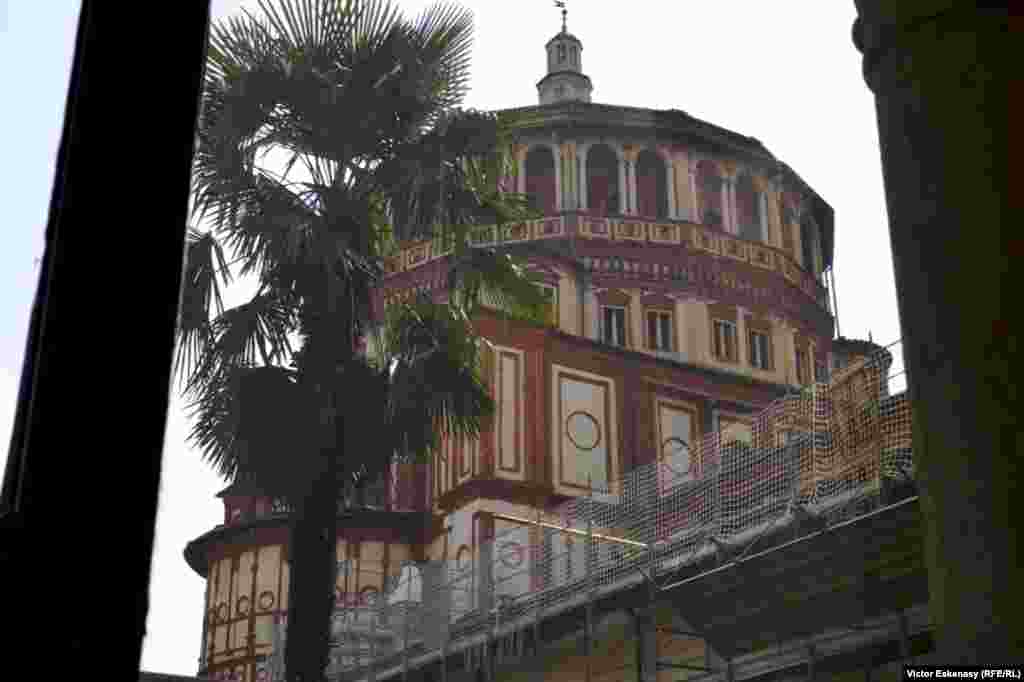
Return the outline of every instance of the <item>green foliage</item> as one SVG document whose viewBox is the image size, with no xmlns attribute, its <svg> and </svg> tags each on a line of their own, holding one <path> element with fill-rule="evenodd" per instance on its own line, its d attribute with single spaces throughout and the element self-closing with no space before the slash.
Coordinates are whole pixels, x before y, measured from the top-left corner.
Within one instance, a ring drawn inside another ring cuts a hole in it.
<svg viewBox="0 0 1024 682">
<path fill-rule="evenodd" d="M 437 428 L 472 436 L 494 408 L 479 377 L 478 345 L 470 320 L 481 301 L 524 319 L 542 319 L 543 299 L 531 276 L 505 254 L 468 248 L 470 227 L 533 218 L 523 197 L 498 192 L 498 179 L 512 170 L 508 132 L 497 115 L 456 109 L 466 90 L 471 26 L 469 11 L 440 4 L 407 21 L 389 3 L 327 0 L 271 3 L 261 0 L 259 13 L 233 17 L 212 28 L 193 180 L 196 219 L 208 221 L 211 230 L 191 230 L 179 336 L 177 374 L 197 418 L 191 439 L 225 477 L 264 479 L 266 487 L 302 488 L 274 465 L 285 449 L 278 438 L 243 438 L 250 416 L 285 433 L 318 430 L 349 442 L 340 424 L 376 424 L 394 438 L 370 438 L 378 447 L 344 448 L 345 472 L 375 470 L 393 454 L 422 458 L 437 444 Z M 448 304 L 420 300 L 387 316 L 385 354 L 372 365 L 351 353 L 358 339 L 372 327 L 370 300 L 383 275 L 383 258 L 395 254 L 401 239 L 429 235 L 452 248 Z M 231 282 L 226 252 L 240 276 L 258 278 L 259 292 L 248 302 L 224 311 L 221 288 Z M 270 151 L 286 155 L 283 173 L 260 166 Z M 312 420 L 291 414 L 293 405 L 318 417 Z M 350 400 L 357 390 L 376 400 Z M 292 180 L 295 167 L 305 171 L 302 181 Z M 308 468 L 307 475 L 324 470 L 323 463 Z"/>
<path fill-rule="evenodd" d="M 423 459 L 438 447 L 440 432 L 475 438 L 495 406 L 481 377 L 479 340 L 470 321 L 479 302 L 495 304 L 526 320 L 538 318 L 544 299 L 524 270 L 509 257 L 467 247 L 472 225 L 505 223 L 532 217 L 524 197 L 499 192 L 499 178 L 512 172 L 506 127 L 496 115 L 459 109 L 468 82 L 472 21 L 468 10 L 438 3 L 409 21 L 389 3 L 376 0 L 260 0 L 258 13 L 235 16 L 212 27 L 191 184 L 196 221 L 205 225 L 190 230 L 178 335 L 177 376 L 195 419 L 189 438 L 220 475 L 296 504 L 298 526 L 294 569 L 318 581 L 319 537 L 331 537 L 337 500 L 347 490 L 379 479 L 393 458 Z M 451 247 L 448 303 L 423 298 L 392 308 L 383 320 L 374 319 L 371 302 L 383 279 L 384 263 L 410 237 L 429 237 Z M 297 626 L 312 642 L 289 668 L 311 674 L 326 654 L 326 621 L 319 623 L 316 588 L 302 593 L 309 621 Z M 224 309 L 222 288 L 232 282 L 230 267 L 259 286 L 251 301 Z M 380 325 L 378 352 L 369 358 L 355 353 L 359 340 Z M 277 170 L 266 166 L 272 154 L 284 159 Z"/>
</svg>

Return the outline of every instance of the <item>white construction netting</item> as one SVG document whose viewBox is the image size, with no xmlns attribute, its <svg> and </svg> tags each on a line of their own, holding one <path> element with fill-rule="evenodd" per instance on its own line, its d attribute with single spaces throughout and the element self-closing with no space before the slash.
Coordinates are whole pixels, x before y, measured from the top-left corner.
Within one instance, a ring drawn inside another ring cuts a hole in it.
<svg viewBox="0 0 1024 682">
<path fill-rule="evenodd" d="M 411 563 L 375 604 L 358 603 L 337 610 L 331 676 L 336 679 L 372 679 L 399 671 L 431 654 L 462 652 L 469 667 L 480 666 L 484 650 L 498 656 L 505 646 L 514 649 L 530 638 L 533 624 L 587 600 L 660 576 L 676 575 L 701 561 L 742 554 L 756 539 L 784 526 L 803 533 L 797 520 L 812 517 L 829 524 L 871 511 L 908 486 L 913 477 L 910 410 L 901 363 L 901 349 L 895 345 L 834 372 L 830 382 L 816 384 L 778 400 L 753 418 L 748 433 L 711 433 L 670 458 L 637 468 L 612 483 L 554 509 L 535 509 L 527 518 L 496 514 L 500 531 L 474 548 L 472 561 Z"/>
</svg>

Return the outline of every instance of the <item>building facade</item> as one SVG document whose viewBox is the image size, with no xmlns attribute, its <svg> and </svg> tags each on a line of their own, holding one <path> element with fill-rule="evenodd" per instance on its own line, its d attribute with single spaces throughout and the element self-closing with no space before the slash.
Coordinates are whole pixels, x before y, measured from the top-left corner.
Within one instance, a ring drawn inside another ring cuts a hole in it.
<svg viewBox="0 0 1024 682">
<path fill-rule="evenodd" d="M 539 104 L 503 112 L 514 118 L 516 171 L 504 187 L 528 194 L 544 217 L 503 228 L 480 226 L 473 243 L 507 250 L 524 259 L 550 295 L 548 324 L 513 323 L 494 310 L 484 311 L 476 323 L 494 347 L 485 353 L 485 377 L 499 406 L 477 442 L 446 442 L 430 464 L 398 466 L 338 533 L 338 611 L 356 615 L 373 604 L 422 605 L 431 584 L 427 565 L 448 565 L 471 576 L 467 612 L 479 607 L 480 567 L 494 560 L 508 568 L 523 564 L 528 542 L 495 551 L 492 540 L 579 498 L 610 494 L 631 471 L 660 464 L 686 477 L 709 466 L 699 445 L 715 434 L 717 447 L 758 445 L 756 421 L 766 408 L 883 349 L 872 344 L 833 339 L 834 321 L 827 276 L 833 259 L 833 211 L 795 172 L 755 140 L 673 110 L 663 111 L 592 103 L 592 83 L 582 70 L 582 42 L 564 29 L 545 45 L 547 72 L 537 84 Z M 224 522 L 187 546 L 185 559 L 208 582 L 199 672 L 215 679 L 270 680 L 288 606 L 287 509 L 233 486 L 223 492 Z M 380 298 L 383 305 L 422 290 L 443 293 L 446 254 L 430 241 L 406 244 L 391 262 Z M 363 658 L 401 650 L 399 618 L 389 626 L 352 616 L 338 640 L 338 669 L 357 667 Z M 701 642 L 683 646 L 659 633 L 662 656 L 706 656 Z M 570 580 L 581 564 L 559 577 L 525 577 L 520 594 Z M 568 668 L 557 675 L 583 679 Z"/>
</svg>

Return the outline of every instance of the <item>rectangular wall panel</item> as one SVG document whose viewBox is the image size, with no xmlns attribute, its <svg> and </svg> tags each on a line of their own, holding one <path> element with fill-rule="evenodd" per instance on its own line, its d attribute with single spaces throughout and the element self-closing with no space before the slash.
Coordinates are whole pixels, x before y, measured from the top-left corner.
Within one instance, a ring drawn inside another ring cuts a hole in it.
<svg viewBox="0 0 1024 682">
<path fill-rule="evenodd" d="M 655 396 L 656 453 L 665 474 L 664 483 L 671 487 L 694 479 L 697 473 L 698 463 L 695 459 L 698 418 L 697 408 L 692 404 L 667 399 Z"/>
<path fill-rule="evenodd" d="M 523 412 L 522 393 L 522 355 L 503 350 L 500 354 L 498 381 L 500 400 L 496 446 L 498 465 L 500 471 L 507 473 L 522 473 L 522 460 L 521 453 Z"/>
<path fill-rule="evenodd" d="M 561 492 L 578 495 L 587 493 L 589 483 L 601 492 L 619 476 L 617 406 L 613 382 L 608 378 L 557 365 L 552 365 L 552 443 L 555 451 L 556 487 Z"/>
<path fill-rule="evenodd" d="M 513 480 L 525 480 L 525 454 L 524 449 L 526 426 L 525 414 L 526 408 L 524 393 L 525 379 L 525 352 L 512 348 L 496 347 L 495 397 L 496 403 L 495 427 L 492 441 L 494 449 L 496 473 L 498 477 Z"/>
</svg>

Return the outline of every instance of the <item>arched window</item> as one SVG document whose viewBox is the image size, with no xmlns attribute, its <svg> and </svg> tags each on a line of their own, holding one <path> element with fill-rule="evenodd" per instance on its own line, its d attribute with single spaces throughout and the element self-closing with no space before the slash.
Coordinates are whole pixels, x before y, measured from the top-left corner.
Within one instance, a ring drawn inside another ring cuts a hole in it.
<svg viewBox="0 0 1024 682">
<path fill-rule="evenodd" d="M 697 164 L 696 175 L 696 187 L 700 222 L 705 225 L 716 227 L 723 227 L 723 222 L 721 199 L 721 192 L 722 180 L 714 163 L 708 160 L 702 160 Z"/>
<path fill-rule="evenodd" d="M 619 214 L 623 211 L 620 204 L 619 187 L 618 159 L 615 153 L 609 146 L 602 144 L 591 146 L 586 157 L 587 204 L 590 214 L 599 215 Z"/>
<path fill-rule="evenodd" d="M 563 43 L 559 43 L 558 48 L 558 60 L 560 64 L 566 62 L 566 45 Z"/>
<path fill-rule="evenodd" d="M 531 199 L 534 206 L 545 213 L 550 214 L 556 212 L 556 184 L 554 155 L 551 149 L 545 146 L 536 146 L 530 150 L 526 158 L 525 166 L 526 180 L 526 193 Z"/>
<path fill-rule="evenodd" d="M 577 68 L 579 64 L 578 59 L 578 47 L 573 45 L 570 49 L 571 65 Z"/>
<path fill-rule="evenodd" d="M 650 218 L 668 218 L 667 174 L 664 162 L 654 151 L 644 149 L 638 156 L 636 167 L 637 179 L 637 204 L 640 216 Z"/>
<path fill-rule="evenodd" d="M 736 203 L 740 237 L 753 241 L 758 241 L 762 240 L 759 196 L 752 178 L 747 172 L 739 177 L 736 188 Z"/>
</svg>

